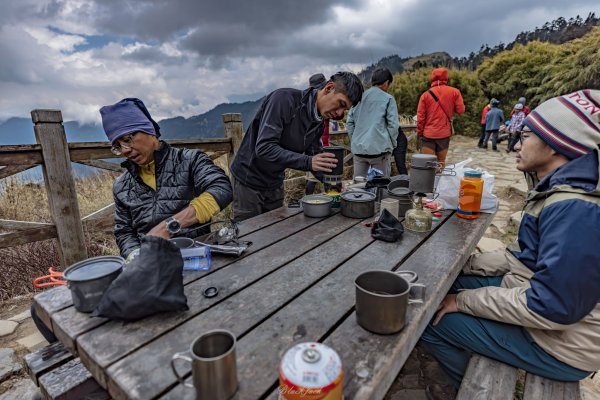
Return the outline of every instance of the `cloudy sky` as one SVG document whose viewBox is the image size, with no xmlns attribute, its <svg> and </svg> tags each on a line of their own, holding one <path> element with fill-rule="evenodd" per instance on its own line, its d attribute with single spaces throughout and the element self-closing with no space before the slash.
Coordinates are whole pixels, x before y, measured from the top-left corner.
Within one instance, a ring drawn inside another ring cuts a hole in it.
<svg viewBox="0 0 600 400">
<path fill-rule="evenodd" d="M 403 57 L 436 51 L 446 51 L 455 56 L 464 56 L 486 43 L 490 45 L 512 41 L 519 32 L 532 29 L 559 17 L 587 16 L 591 10 L 599 14 L 597 0 L 506 0 L 502 1 L 450 0 L 443 2 L 432 0 L 219 0 L 0 0 L 0 122 L 12 116 L 27 116 L 33 108 L 61 108 L 65 120 L 99 121 L 98 107 L 128 97 L 140 97 L 157 119 L 181 115 L 187 117 L 205 112 L 222 102 L 253 100 L 278 87 L 304 87 L 311 73 L 322 72 L 329 75 L 338 70 L 350 70 L 355 72 L 387 55 L 398 54 Z"/>
</svg>

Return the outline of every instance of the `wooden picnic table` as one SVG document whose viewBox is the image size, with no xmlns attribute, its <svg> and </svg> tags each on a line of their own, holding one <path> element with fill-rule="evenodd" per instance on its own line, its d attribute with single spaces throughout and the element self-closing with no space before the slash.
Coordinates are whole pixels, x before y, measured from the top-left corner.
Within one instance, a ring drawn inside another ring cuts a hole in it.
<svg viewBox="0 0 600 400">
<path fill-rule="evenodd" d="M 192 340 L 207 330 L 219 328 L 230 330 L 236 335 L 239 388 L 235 399 L 277 399 L 278 365 L 285 351 L 299 342 L 319 341 L 335 349 L 341 357 L 344 371 L 344 391 L 346 399 L 381 399 L 385 395 L 462 266 L 494 216 L 484 213 L 476 220 L 463 220 L 447 210 L 429 233 L 405 232 L 400 241 L 389 243 L 373 239 L 363 221 L 347 218 L 338 213 L 325 218 L 306 218 L 298 209 L 281 208 L 240 223 L 241 238 L 254 243 L 240 258 L 213 255 L 211 271 L 192 272 L 183 276 L 189 311 L 155 315 L 135 322 L 126 323 L 91 317 L 73 309 L 69 289 L 61 287 L 36 295 L 35 305 L 39 314 L 65 346 L 77 355 L 95 378 L 115 399 L 194 399 L 194 391 L 180 386 L 168 363 L 174 353 L 188 350 Z M 354 278 L 362 272 L 373 269 L 412 270 L 418 274 L 419 282 L 428 286 L 425 303 L 409 305 L 406 327 L 399 333 L 391 335 L 374 335 L 357 325 L 354 309 L 355 295 Z M 208 299 L 201 294 L 210 285 L 219 288 L 219 296 Z"/>
</svg>

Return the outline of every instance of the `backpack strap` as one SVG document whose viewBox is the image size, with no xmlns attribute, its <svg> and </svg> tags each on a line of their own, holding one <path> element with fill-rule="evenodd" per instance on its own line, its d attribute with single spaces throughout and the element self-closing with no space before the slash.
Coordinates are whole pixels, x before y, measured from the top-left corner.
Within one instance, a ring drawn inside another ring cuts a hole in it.
<svg viewBox="0 0 600 400">
<path fill-rule="evenodd" d="M 439 100 L 437 96 L 435 94 L 431 89 L 428 89 L 428 91 L 432 97 L 435 101 L 435 102 L 439 102 Z"/>
<path fill-rule="evenodd" d="M 442 110 L 443 112 L 447 117 L 450 123 L 452 122 L 452 121 L 451 117 L 447 114 L 444 108 L 440 105 L 438 97 L 435 94 L 431 89 L 428 89 L 428 93 L 430 94 L 437 104 Z"/>
</svg>

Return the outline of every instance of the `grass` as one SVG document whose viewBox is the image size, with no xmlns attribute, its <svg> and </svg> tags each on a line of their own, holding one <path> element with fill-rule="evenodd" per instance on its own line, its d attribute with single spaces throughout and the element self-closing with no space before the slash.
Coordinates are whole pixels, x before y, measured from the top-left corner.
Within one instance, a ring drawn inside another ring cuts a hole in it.
<svg viewBox="0 0 600 400">
<path fill-rule="evenodd" d="M 60 270 L 59 265 L 58 240 L 51 239 L 7 248 L 0 249 L 0 259 L 2 259 L 2 273 L 3 277 L 0 281 L 0 301 L 35 291 L 32 281 L 35 277 L 47 274 L 49 266 Z M 0 219 L 22 221 L 51 223 L 52 219 L 50 214 L 46 192 L 43 183 L 25 182 L 11 176 L 0 183 Z M 84 178 L 75 178 L 75 186 L 79 203 L 80 213 L 82 217 L 112 203 L 112 187 L 116 174 L 110 173 L 103 173 Z M 118 254 L 118 249 L 111 231 L 85 231 L 85 243 L 89 257 L 100 255 Z"/>
</svg>

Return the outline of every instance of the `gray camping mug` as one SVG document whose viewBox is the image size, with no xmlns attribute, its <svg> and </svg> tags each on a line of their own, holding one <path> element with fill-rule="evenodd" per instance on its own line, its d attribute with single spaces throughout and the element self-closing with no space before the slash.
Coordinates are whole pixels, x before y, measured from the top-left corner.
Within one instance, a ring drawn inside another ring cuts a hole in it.
<svg viewBox="0 0 600 400">
<path fill-rule="evenodd" d="M 168 240 L 171 242 L 177 247 L 180 249 L 182 249 L 194 247 L 195 243 L 193 239 L 185 237 L 175 237 Z"/>
<path fill-rule="evenodd" d="M 228 400 L 234 395 L 238 387 L 236 360 L 235 352 L 236 338 L 232 333 L 226 330 L 212 330 L 202 334 L 192 342 L 189 352 L 175 353 L 172 358 L 171 365 L 174 374 L 182 385 L 196 389 L 196 398 L 204 400 Z M 179 358 L 191 364 L 193 384 L 188 383 L 177 371 L 175 363 Z"/>
<path fill-rule="evenodd" d="M 401 271 L 395 272 L 384 270 L 373 270 L 362 273 L 355 279 L 356 297 L 356 315 L 358 324 L 368 331 L 379 334 L 390 334 L 398 332 L 404 328 L 408 304 L 423 302 L 425 295 L 425 285 L 413 283 L 417 279 L 416 274 L 411 275 L 411 271 Z"/>
</svg>

